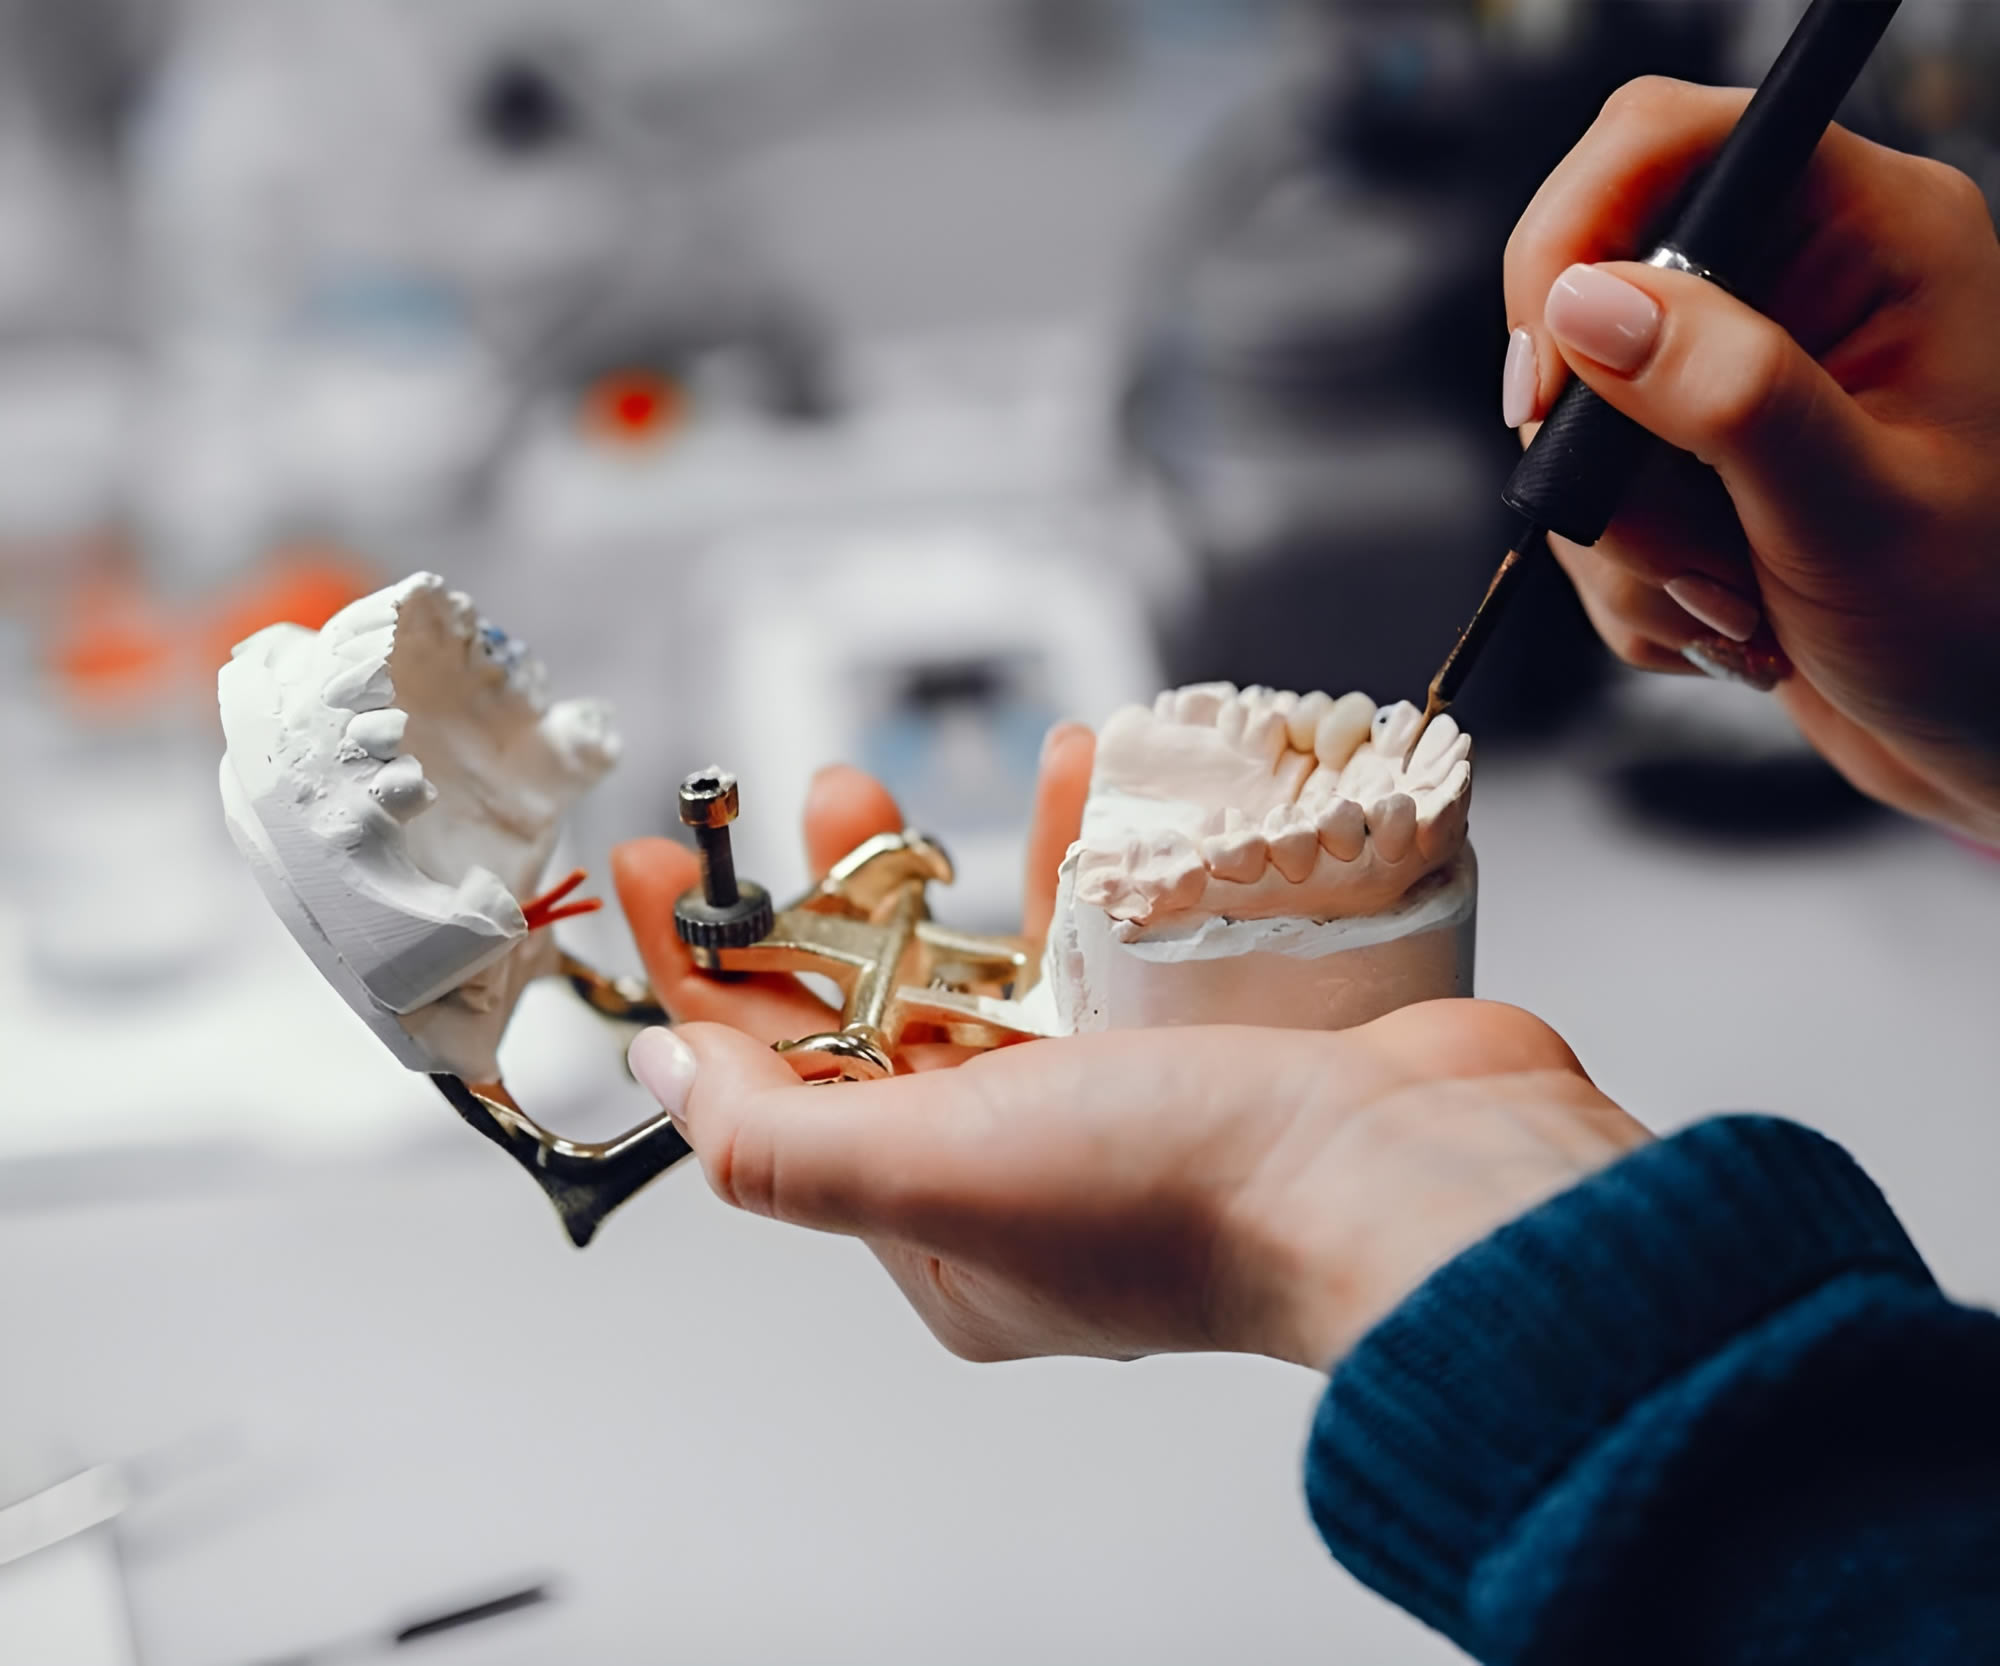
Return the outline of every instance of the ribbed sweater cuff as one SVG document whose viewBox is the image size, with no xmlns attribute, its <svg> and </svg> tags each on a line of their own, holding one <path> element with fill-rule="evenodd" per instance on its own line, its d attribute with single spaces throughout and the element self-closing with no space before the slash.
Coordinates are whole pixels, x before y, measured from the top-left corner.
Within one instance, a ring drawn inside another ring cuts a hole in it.
<svg viewBox="0 0 2000 1666">
<path fill-rule="evenodd" d="M 1713 1120 L 1646 1148 L 1523 1217 L 1446 1265 L 1362 1341 L 1334 1374 L 1313 1426 L 1307 1462 L 1307 1498 L 1323 1538 L 1352 1573 L 1439 1630 L 1457 1635 L 1474 1569 L 1539 1494 L 1640 1401 L 1772 1314 L 1853 1269 L 1897 1270 L 1928 1287 L 1931 1277 L 1875 1185 L 1839 1147 L 1807 1129 L 1771 1118 Z"/>
</svg>

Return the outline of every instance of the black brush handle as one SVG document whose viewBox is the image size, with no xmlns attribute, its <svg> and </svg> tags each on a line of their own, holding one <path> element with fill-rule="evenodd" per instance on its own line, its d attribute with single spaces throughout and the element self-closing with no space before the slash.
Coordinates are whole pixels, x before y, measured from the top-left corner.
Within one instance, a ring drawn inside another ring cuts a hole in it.
<svg viewBox="0 0 2000 1666">
<path fill-rule="evenodd" d="M 1651 259 L 1733 287 L 1749 275 L 1784 202 L 1802 179 L 1815 149 L 1879 42 L 1901 0 L 1814 0 L 1718 155 L 1690 194 Z M 1505 503 L 1533 524 L 1585 546 L 1599 541 L 1655 440 L 1578 381 L 1572 381 L 1502 492 Z"/>
</svg>

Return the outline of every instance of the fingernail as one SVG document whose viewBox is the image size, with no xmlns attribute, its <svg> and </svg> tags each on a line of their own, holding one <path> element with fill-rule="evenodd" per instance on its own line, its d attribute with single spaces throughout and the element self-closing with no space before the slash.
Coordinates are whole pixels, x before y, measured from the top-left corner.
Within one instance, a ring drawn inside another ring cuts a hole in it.
<svg viewBox="0 0 2000 1666">
<path fill-rule="evenodd" d="M 1769 693 L 1792 674 L 1792 666 L 1781 652 L 1745 646 L 1721 637 L 1691 644 L 1682 649 L 1683 656 L 1691 665 L 1713 679 L 1732 683 Z"/>
<path fill-rule="evenodd" d="M 1657 342 L 1663 315 L 1657 303 L 1645 292 L 1597 267 L 1573 264 L 1554 283 L 1546 303 L 1544 322 L 1562 343 L 1618 372 L 1631 373 L 1646 361 Z"/>
<path fill-rule="evenodd" d="M 1072 720 L 1065 720 L 1052 727 L 1045 736 L 1040 756 L 1045 764 L 1058 748 L 1077 735 L 1090 733 L 1088 726 Z"/>
<path fill-rule="evenodd" d="M 1761 611 L 1757 604 L 1704 575 L 1685 574 L 1667 582 L 1665 588 L 1669 596 L 1689 614 L 1706 626 L 1735 642 L 1748 642 L 1754 635 L 1761 620 Z"/>
<path fill-rule="evenodd" d="M 1513 330 L 1510 337 L 1503 374 L 1502 415 L 1504 424 L 1511 429 L 1517 429 L 1533 418 L 1538 390 L 1538 364 L 1534 338 L 1526 328 Z"/>
<path fill-rule="evenodd" d="M 628 1064 L 635 1079 L 653 1095 L 677 1125 L 685 1125 L 687 1103 L 694 1083 L 697 1065 L 693 1052 L 679 1036 L 664 1028 L 652 1028 L 642 1032 L 633 1040 L 628 1051 Z"/>
</svg>

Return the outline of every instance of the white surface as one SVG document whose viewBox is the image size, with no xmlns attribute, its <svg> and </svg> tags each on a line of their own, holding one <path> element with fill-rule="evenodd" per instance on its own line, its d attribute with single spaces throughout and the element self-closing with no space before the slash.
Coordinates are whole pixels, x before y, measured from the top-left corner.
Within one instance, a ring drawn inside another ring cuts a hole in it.
<svg viewBox="0 0 2000 1666">
<path fill-rule="evenodd" d="M 326 1160 L 198 1194 L 37 1211 L 18 1182 L 0 1197 L 0 1265 L 39 1273 L 0 1281 L 0 1334 L 20 1340 L 0 1381 L 0 1428 L 57 1429 L 79 1465 L 228 1422 L 249 1453 L 222 1498 L 164 1499 L 128 1540 L 137 1622 L 150 1666 L 199 1666 L 271 1655 L 516 1576 L 553 1573 L 567 1593 L 558 1607 L 433 1647 L 437 1661 L 1016 1662 L 1024 1659 L 1423 1666 L 1458 1658 L 1331 1567 L 1306 1522 L 1296 1464 L 1317 1381 L 1310 1374 L 1237 1358 L 973 1368 L 941 1354 L 861 1250 L 726 1214 L 687 1173 L 637 1202 L 587 1255 L 569 1251 L 545 1203 L 502 1157 L 466 1137 L 415 1169 Z M 1668 843 L 1617 822 L 1596 790 L 1557 765 L 1485 768 L 1473 828 L 1482 856 L 1481 992 L 1534 1008 L 1559 1026 L 1606 1088 L 1660 1128 L 1732 1106 L 1784 1111 L 1842 1138 L 1877 1176 L 1950 1289 L 2000 1300 L 1991 1177 L 2000 1167 L 2000 1031 L 1993 1023 L 2000 867 L 1913 828 L 1837 845 L 1744 856 Z M 190 1104 L 243 1069 L 213 1043 L 126 1078 L 127 1095 Z M 329 997 L 317 1028 L 299 1025 L 299 1075 L 343 1032 Z M 178 1027 L 238 1021 L 189 1002 Z"/>
<path fill-rule="evenodd" d="M 0 1659 L 23 1666 L 131 1666 L 135 1659 L 114 1543 L 108 1529 L 100 1528 L 76 1536 L 26 1559 L 0 1567 Z"/>
<path fill-rule="evenodd" d="M 345 1005 L 296 946 L 234 855 L 221 880 L 221 904 L 232 928 L 232 952 L 218 963 L 142 999 L 111 993 L 94 996 L 31 979 L 21 922 L 0 905 L 0 1181 L 7 1161 L 105 1157 L 154 1148 L 227 1147 L 285 1155 L 307 1162 L 390 1152 L 457 1135 L 458 1124 L 426 1077 L 406 1071 Z M 507 1079 L 521 1101 L 541 1115 L 570 1111 L 618 1077 L 619 1036 L 553 983 L 529 989 L 501 1054 Z M 633 1123 L 642 1107 L 619 1096 Z"/>
</svg>

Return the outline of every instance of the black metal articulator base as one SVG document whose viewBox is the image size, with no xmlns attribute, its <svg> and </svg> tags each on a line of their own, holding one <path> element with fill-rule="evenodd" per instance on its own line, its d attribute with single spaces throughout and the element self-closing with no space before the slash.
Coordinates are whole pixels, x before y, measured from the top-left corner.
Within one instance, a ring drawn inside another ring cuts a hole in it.
<svg viewBox="0 0 2000 1666">
<path fill-rule="evenodd" d="M 523 1114 L 501 1088 L 473 1089 L 453 1075 L 432 1077 L 444 1097 L 470 1126 L 507 1152 L 537 1182 L 553 1204 L 573 1244 L 587 1248 L 608 1216 L 665 1172 L 693 1153 L 670 1119 L 658 1119 L 604 1144 L 576 1144 L 549 1133 Z"/>
</svg>

